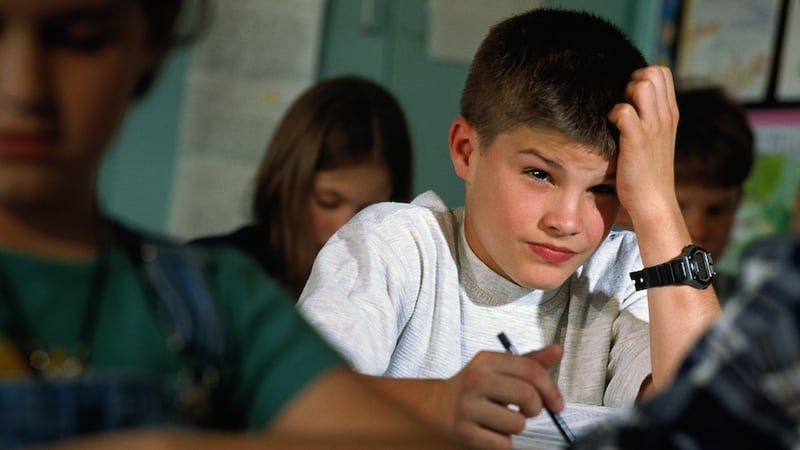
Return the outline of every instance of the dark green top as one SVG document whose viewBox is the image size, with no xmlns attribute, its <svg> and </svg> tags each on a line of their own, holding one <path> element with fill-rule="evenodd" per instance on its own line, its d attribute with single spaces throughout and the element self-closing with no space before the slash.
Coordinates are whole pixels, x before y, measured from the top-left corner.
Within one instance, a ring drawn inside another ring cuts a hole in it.
<svg viewBox="0 0 800 450">
<path fill-rule="evenodd" d="M 231 337 L 231 344 L 237 357 L 231 370 L 233 394 L 224 407 L 233 415 L 241 418 L 241 425 L 250 428 L 262 426 L 270 420 L 288 400 L 313 378 L 331 366 L 342 364 L 342 360 L 297 313 L 292 299 L 252 261 L 233 250 L 209 248 L 212 263 L 208 274 L 211 288 L 222 305 Z M 174 376 L 180 364 L 180 357 L 168 347 L 165 328 L 156 311 L 154 293 L 147 285 L 138 266 L 117 241 L 107 252 L 107 271 L 100 283 L 96 325 L 91 333 L 90 354 L 87 373 L 105 373 L 121 372 L 129 375 Z M 95 261 L 63 262 L 7 251 L 0 251 L 0 275 L 11 279 L 9 285 L 21 300 L 21 312 L 45 350 L 62 349 L 73 353 L 87 305 Z M 9 323 L 9 310 L 0 307 L 0 325 L 5 333 Z"/>
</svg>

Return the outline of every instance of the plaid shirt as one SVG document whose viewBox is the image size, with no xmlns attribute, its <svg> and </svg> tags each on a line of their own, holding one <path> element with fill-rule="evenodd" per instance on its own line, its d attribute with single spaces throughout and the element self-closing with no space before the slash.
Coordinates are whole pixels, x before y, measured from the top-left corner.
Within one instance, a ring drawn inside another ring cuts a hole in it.
<svg viewBox="0 0 800 450">
<path fill-rule="evenodd" d="M 738 289 L 719 320 L 697 343 L 685 360 L 672 386 L 662 393 L 628 411 L 612 422 L 601 425 L 578 439 L 571 449 L 704 449 L 717 448 L 734 449 L 800 448 L 800 286 L 800 236 L 767 238 L 751 246 L 742 259 Z"/>
</svg>

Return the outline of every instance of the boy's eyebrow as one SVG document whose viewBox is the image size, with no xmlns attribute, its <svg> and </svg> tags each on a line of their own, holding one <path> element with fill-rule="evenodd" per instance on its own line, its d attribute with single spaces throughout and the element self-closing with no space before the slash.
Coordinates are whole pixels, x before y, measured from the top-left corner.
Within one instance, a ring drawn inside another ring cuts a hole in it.
<svg viewBox="0 0 800 450">
<path fill-rule="evenodd" d="M 76 9 L 71 9 L 63 11 L 54 11 L 47 19 L 48 22 L 102 22 L 118 18 L 122 11 L 120 7 L 112 2 L 111 3 L 98 5 L 86 5 Z"/>
<path fill-rule="evenodd" d="M 526 154 L 534 156 L 544 161 L 547 165 L 554 166 L 558 168 L 563 168 L 563 164 L 556 160 L 543 155 L 542 152 L 535 148 L 527 148 L 520 150 L 520 154 Z"/>
<path fill-rule="evenodd" d="M 333 187 L 323 187 L 317 190 L 315 189 L 311 192 L 318 197 L 324 195 L 328 195 L 336 197 L 337 199 L 341 199 L 346 198 L 339 190 Z"/>
<path fill-rule="evenodd" d="M 526 148 L 519 151 L 519 153 L 531 155 L 538 158 L 542 160 L 546 165 L 555 167 L 559 169 L 563 169 L 564 165 L 560 162 L 552 158 L 543 155 L 541 151 L 540 151 L 535 148 Z M 616 169 L 605 176 L 604 180 L 609 181 L 615 181 L 616 177 Z"/>
</svg>

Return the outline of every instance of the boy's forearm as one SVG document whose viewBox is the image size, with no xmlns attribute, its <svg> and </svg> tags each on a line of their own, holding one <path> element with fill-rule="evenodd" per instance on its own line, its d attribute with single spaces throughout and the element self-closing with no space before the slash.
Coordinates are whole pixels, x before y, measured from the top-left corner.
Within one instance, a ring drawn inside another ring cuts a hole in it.
<svg viewBox="0 0 800 450">
<path fill-rule="evenodd" d="M 122 448 L 170 449 L 202 449 L 303 448 L 314 449 L 359 448 L 382 449 L 427 448 L 436 449 L 461 447 L 454 439 L 449 437 L 433 423 L 424 420 L 420 403 L 414 400 L 433 396 L 438 380 L 397 380 L 356 374 L 342 367 L 336 367 L 322 374 L 300 391 L 262 430 L 227 432 L 193 429 L 167 429 L 134 430 L 97 434 L 46 446 L 60 450 Z"/>
<path fill-rule="evenodd" d="M 720 306 L 714 288 L 700 289 L 685 285 L 675 285 L 648 289 L 648 300 L 650 315 L 651 359 L 654 389 L 658 390 L 669 383 L 688 350 L 699 336 L 720 313 Z M 672 260 L 680 254 L 684 247 L 692 243 L 691 238 L 676 200 L 675 204 L 667 204 L 660 209 L 652 208 L 647 213 L 632 217 L 644 267 L 650 267 Z"/>
<path fill-rule="evenodd" d="M 373 386 L 409 408 L 425 420 L 439 428 L 448 431 L 453 429 L 453 411 L 445 411 L 443 398 L 445 390 L 445 380 L 427 379 L 406 379 L 370 376 L 364 376 L 365 380 Z"/>
<path fill-rule="evenodd" d="M 433 434 L 410 434 L 388 438 L 380 433 L 345 436 L 341 435 L 335 436 L 298 433 L 264 432 L 237 432 L 229 433 L 200 430 L 157 430 L 153 431 L 129 431 L 101 434 L 58 443 L 48 443 L 42 447 L 34 447 L 30 449 L 67 450 L 118 449 L 137 448 L 153 450 L 234 450 L 238 449 L 245 450 L 261 448 L 284 448 L 316 450 L 354 449 L 356 448 L 397 450 L 413 448 L 428 448 L 432 449 L 453 448 L 461 448 L 454 442 L 445 441 Z"/>
</svg>

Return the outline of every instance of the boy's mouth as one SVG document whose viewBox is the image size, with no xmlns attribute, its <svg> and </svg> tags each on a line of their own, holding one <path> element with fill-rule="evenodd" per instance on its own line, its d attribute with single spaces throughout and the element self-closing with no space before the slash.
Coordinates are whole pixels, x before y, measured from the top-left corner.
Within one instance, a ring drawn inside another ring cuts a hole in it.
<svg viewBox="0 0 800 450">
<path fill-rule="evenodd" d="M 5 159 L 34 159 L 39 158 L 51 152 L 55 144 L 56 140 L 54 133 L 40 132 L 0 132 L 0 158 Z"/>
<path fill-rule="evenodd" d="M 530 243 L 528 245 L 532 252 L 540 258 L 549 263 L 558 264 L 563 263 L 575 256 L 576 252 L 566 248 L 544 244 Z"/>
</svg>

